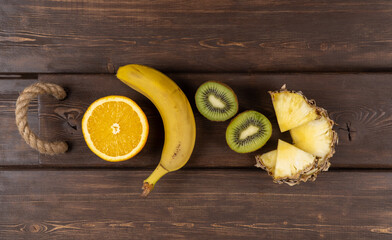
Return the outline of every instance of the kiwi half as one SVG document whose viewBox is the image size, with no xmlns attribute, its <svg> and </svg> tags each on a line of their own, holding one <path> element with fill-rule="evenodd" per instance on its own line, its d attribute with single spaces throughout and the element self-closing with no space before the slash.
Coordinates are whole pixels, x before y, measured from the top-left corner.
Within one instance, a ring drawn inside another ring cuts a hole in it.
<svg viewBox="0 0 392 240">
<path fill-rule="evenodd" d="M 226 133 L 226 139 L 227 143 L 231 149 L 239 153 L 247 153 L 255 151 L 265 145 L 271 136 L 272 132 L 272 126 L 269 120 L 262 114 L 256 111 L 250 110 L 251 111 L 246 111 L 240 114 L 232 120 L 227 128 Z"/>
<path fill-rule="evenodd" d="M 195 100 L 197 108 L 202 115 L 208 119 L 212 121 L 224 121 L 231 118 L 237 113 L 238 109 L 238 104 L 237 97 L 234 92 L 230 87 L 225 84 L 213 81 L 209 81 L 202 84 L 198 89 L 195 95 Z"/>
</svg>

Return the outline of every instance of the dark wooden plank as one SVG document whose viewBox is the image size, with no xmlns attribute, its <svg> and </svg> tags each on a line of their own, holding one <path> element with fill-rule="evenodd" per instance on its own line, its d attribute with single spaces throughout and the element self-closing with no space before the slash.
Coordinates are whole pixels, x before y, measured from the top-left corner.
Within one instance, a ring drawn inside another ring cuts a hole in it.
<svg viewBox="0 0 392 240">
<path fill-rule="evenodd" d="M 20 93 L 24 88 L 37 81 L 37 79 L 22 79 L 16 78 L 12 79 L 6 78 L 0 78 L 0 127 L 1 131 L 0 138 L 0 166 L 23 165 L 33 165 L 38 164 L 38 153 L 29 147 L 20 136 L 15 121 L 15 102 Z M 34 132 L 38 133 L 38 100 L 32 100 L 29 110 L 28 120 L 31 127 Z"/>
<path fill-rule="evenodd" d="M 29 0 L 15 1 L 0 0 L 0 7 L 0 72 L 52 72 L 103 73 L 112 72 L 116 66 L 132 63 L 148 64 L 166 71 L 308 71 L 337 71 L 390 70 L 392 61 L 392 29 L 389 25 L 392 21 L 392 2 L 379 0 L 372 1 L 340 0 L 326 1 L 322 0 L 312 1 L 307 0 L 285 1 L 246 1 L 224 0 L 214 1 L 206 0 L 191 2 L 185 0 L 139 1 L 114 0 L 110 1 L 85 1 L 77 0 L 51 1 L 47 0 L 33 1 Z"/>
<path fill-rule="evenodd" d="M 280 134 L 275 118 L 270 98 L 266 91 L 280 88 L 283 83 L 287 83 L 289 89 L 302 90 L 307 97 L 316 99 L 318 105 L 328 109 L 332 118 L 340 125 L 335 129 L 339 132 L 340 139 L 336 154 L 332 161 L 334 167 L 353 167 L 388 168 L 392 167 L 390 159 L 392 152 L 392 135 L 387 133 L 392 130 L 391 74 L 260 74 L 256 75 L 236 74 L 172 74 L 171 76 L 182 88 L 190 100 L 196 117 L 197 133 L 196 147 L 187 167 L 250 167 L 254 165 L 254 154 L 236 154 L 227 147 L 225 139 L 225 132 L 228 122 L 218 123 L 208 121 L 199 114 L 194 105 L 193 97 L 198 86 L 203 82 L 209 80 L 215 80 L 224 82 L 230 85 L 238 95 L 240 106 L 240 111 L 254 109 L 263 113 L 270 118 L 273 124 L 273 136 L 267 145 L 255 153 L 262 153 L 276 148 L 277 138 L 282 138 L 290 141 L 289 134 Z M 163 126 L 158 112 L 149 100 L 123 84 L 112 75 L 40 75 L 38 80 L 57 83 L 69 90 L 69 96 L 64 102 L 57 102 L 52 98 L 46 97 L 40 98 L 40 111 L 41 135 L 48 138 L 64 139 L 70 142 L 72 146 L 71 151 L 64 155 L 53 157 L 41 156 L 40 160 L 43 165 L 62 166 L 104 166 L 117 167 L 121 166 L 144 167 L 153 167 L 158 163 L 163 143 Z M 108 163 L 98 158 L 88 150 L 81 133 L 80 122 L 86 108 L 97 98 L 113 94 L 125 95 L 132 98 L 139 104 L 146 113 L 150 124 L 150 134 L 147 144 L 140 154 L 131 160 L 120 163 Z M 349 125 L 350 131 L 346 130 Z"/>
<path fill-rule="evenodd" d="M 0 235 L 2 239 L 155 239 L 356 239 L 390 239 L 392 222 L 392 172 L 368 172 L 348 171 L 328 172 L 321 175 L 316 182 L 303 184 L 294 187 L 274 184 L 266 173 L 261 171 L 228 170 L 210 171 L 182 171 L 168 175 L 161 179 L 153 193 L 146 199 L 139 198 L 141 182 L 149 173 L 145 171 L 110 170 L 106 171 L 77 171 L 0 171 Z"/>
</svg>

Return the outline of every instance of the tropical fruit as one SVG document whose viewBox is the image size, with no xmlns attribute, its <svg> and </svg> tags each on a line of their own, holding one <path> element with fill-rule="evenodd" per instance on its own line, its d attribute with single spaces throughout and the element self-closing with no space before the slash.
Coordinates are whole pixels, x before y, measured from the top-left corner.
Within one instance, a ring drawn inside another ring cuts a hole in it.
<svg viewBox="0 0 392 240">
<path fill-rule="evenodd" d="M 276 150 L 256 156 L 256 166 L 265 170 L 273 177 L 275 182 L 293 185 L 297 184 L 302 181 L 315 180 L 318 174 L 322 171 L 327 171 L 330 165 L 329 159 L 333 156 L 337 142 L 337 134 L 333 129 L 334 122 L 330 119 L 326 110 L 316 106 L 315 100 L 309 100 L 300 92 L 288 91 L 285 84 L 279 91 L 270 92 L 279 127 L 282 132 L 290 130 L 290 134 L 293 140 L 294 145 L 279 140 L 277 151 Z"/>
<path fill-rule="evenodd" d="M 255 151 L 263 146 L 268 141 L 271 136 L 272 132 L 272 127 L 270 121 L 262 114 L 256 111 L 250 110 L 251 111 L 246 111 L 240 114 L 233 119 L 228 126 L 226 132 L 226 139 L 227 143 L 231 149 L 239 153 L 246 153 Z"/>
<path fill-rule="evenodd" d="M 131 99 L 121 96 L 107 96 L 97 100 L 89 106 L 82 119 L 82 130 L 84 138 L 89 148 L 98 156 L 105 160 L 114 162 L 126 160 L 134 156 L 141 151 L 147 140 L 149 129 L 148 121 L 144 113 L 138 105 Z"/>
<path fill-rule="evenodd" d="M 318 117 L 317 109 L 314 105 L 312 101 L 308 101 L 300 92 L 287 91 L 284 85 L 280 91 L 269 92 L 271 96 L 277 119 L 280 130 L 284 132 L 291 129 L 301 125 Z"/>
<path fill-rule="evenodd" d="M 316 160 L 315 156 L 300 149 L 289 143 L 279 140 L 277 150 L 272 151 L 262 155 L 259 157 L 258 162 L 264 166 L 265 166 L 266 170 L 270 172 L 276 182 L 286 182 L 290 183 L 299 181 L 302 175 L 308 172 L 316 164 Z"/>
<path fill-rule="evenodd" d="M 319 158 L 318 165 L 319 168 L 324 168 L 328 169 L 330 164 L 327 160 L 332 157 L 335 151 L 334 145 L 335 145 L 337 138 L 337 134 L 333 130 L 333 121 L 329 119 L 325 111 L 321 111 L 321 116 L 317 119 L 297 127 L 290 130 L 290 134 L 293 140 L 294 145 L 303 150 L 314 155 Z"/>
<path fill-rule="evenodd" d="M 277 149 L 268 152 L 261 155 L 256 156 L 257 161 L 256 163 L 256 167 L 259 167 L 265 170 L 271 175 L 273 176 L 274 174 L 277 157 Z"/>
<path fill-rule="evenodd" d="M 196 92 L 195 96 L 195 100 L 197 108 L 202 115 L 208 119 L 212 121 L 224 121 L 229 119 L 233 117 L 238 111 L 238 103 L 236 95 L 230 87 L 225 84 L 212 81 L 203 83 Z"/>
<path fill-rule="evenodd" d="M 157 181 L 163 176 L 169 172 L 176 171 L 185 165 L 191 156 L 194 147 L 196 136 L 196 127 L 193 112 L 190 104 L 186 96 L 174 81 L 162 73 L 152 68 L 142 65 L 130 64 L 119 68 L 117 72 L 117 78 L 130 87 L 144 95 L 152 101 L 157 108 L 162 118 L 165 132 L 165 139 L 160 162 L 154 171 L 144 182 L 142 187 L 143 191 L 142 196 L 147 196 L 154 187 Z"/>
</svg>

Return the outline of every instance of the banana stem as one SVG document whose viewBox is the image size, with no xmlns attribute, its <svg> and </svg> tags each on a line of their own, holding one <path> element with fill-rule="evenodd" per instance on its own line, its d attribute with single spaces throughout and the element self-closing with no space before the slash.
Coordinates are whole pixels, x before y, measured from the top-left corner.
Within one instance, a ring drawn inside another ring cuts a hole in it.
<svg viewBox="0 0 392 240">
<path fill-rule="evenodd" d="M 154 185 L 144 182 L 142 187 L 143 193 L 142 191 L 141 197 L 146 198 L 153 189 L 154 187 Z"/>
<path fill-rule="evenodd" d="M 163 176 L 169 172 L 169 171 L 164 168 L 161 164 L 159 164 L 154 171 L 144 182 L 142 188 L 143 191 L 141 195 L 143 197 L 147 197 L 149 194 L 153 189 L 156 182 Z"/>
</svg>

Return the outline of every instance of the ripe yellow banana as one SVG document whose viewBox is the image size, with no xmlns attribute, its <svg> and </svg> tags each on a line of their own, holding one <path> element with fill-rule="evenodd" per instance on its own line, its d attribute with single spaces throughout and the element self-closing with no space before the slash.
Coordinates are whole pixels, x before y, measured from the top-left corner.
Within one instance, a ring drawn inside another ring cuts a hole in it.
<svg viewBox="0 0 392 240">
<path fill-rule="evenodd" d="M 144 182 L 142 189 L 144 190 L 142 196 L 147 196 L 154 187 L 155 184 L 161 177 L 169 172 L 178 170 L 186 164 L 190 157 L 194 147 L 196 135 L 196 127 L 193 112 L 189 102 L 182 90 L 177 85 L 177 84 L 164 74 L 152 68 L 146 66 L 131 64 L 119 68 L 117 72 L 117 78 L 132 88 L 150 99 L 157 108 L 163 120 L 165 135 L 165 140 L 160 162 L 154 171 Z"/>
</svg>

